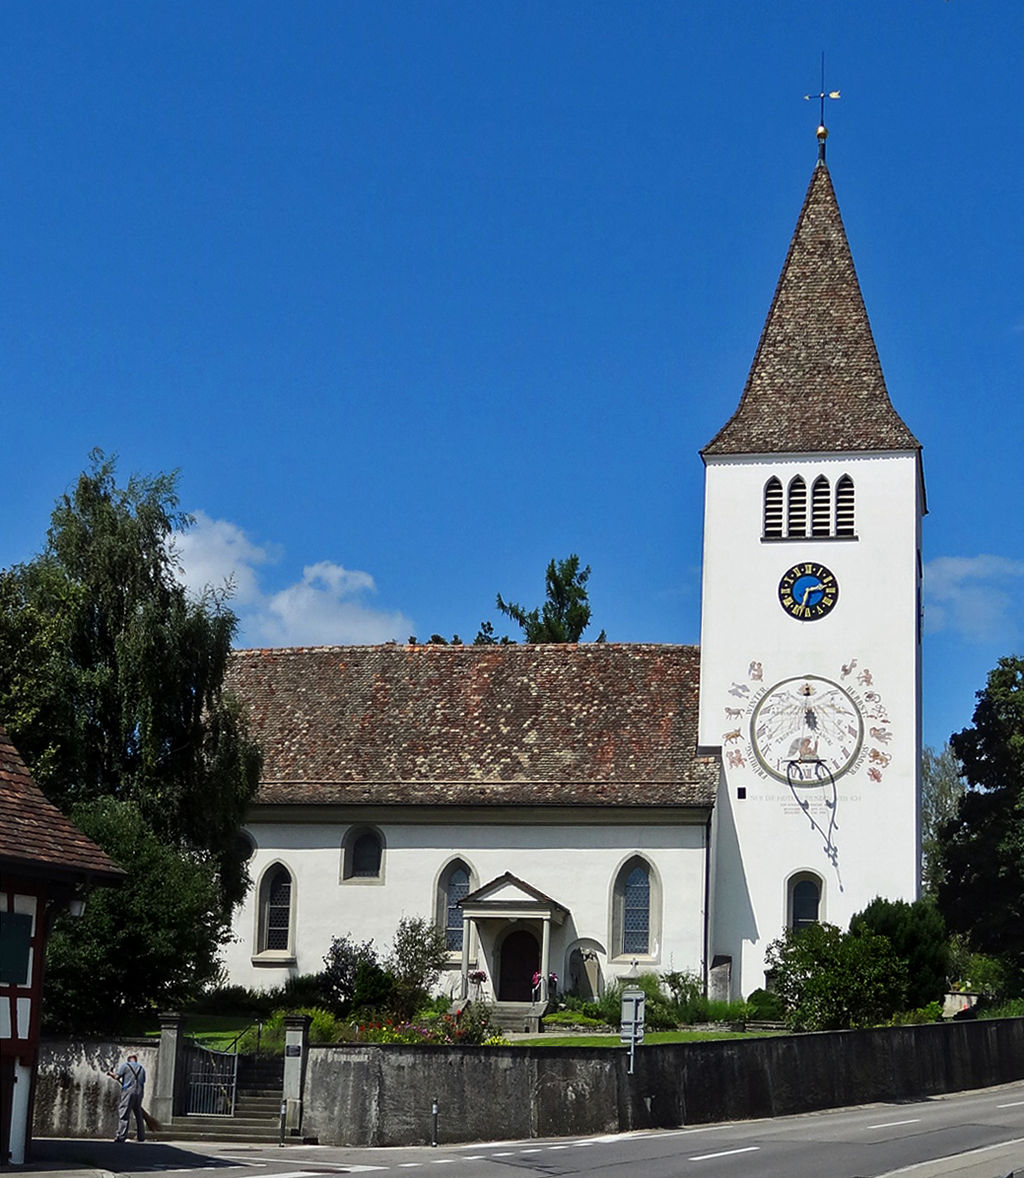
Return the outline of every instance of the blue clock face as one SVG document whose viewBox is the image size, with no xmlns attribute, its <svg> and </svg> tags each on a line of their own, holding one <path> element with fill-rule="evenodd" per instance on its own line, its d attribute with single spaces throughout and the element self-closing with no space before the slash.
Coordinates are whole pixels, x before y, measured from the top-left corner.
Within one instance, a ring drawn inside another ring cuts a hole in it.
<svg viewBox="0 0 1024 1178">
<path fill-rule="evenodd" d="M 813 562 L 803 562 L 793 566 L 784 573 L 779 584 L 779 599 L 783 609 L 794 618 L 804 621 L 816 620 L 827 615 L 837 603 L 839 588 L 838 583 L 833 573 L 823 565 Z"/>
</svg>

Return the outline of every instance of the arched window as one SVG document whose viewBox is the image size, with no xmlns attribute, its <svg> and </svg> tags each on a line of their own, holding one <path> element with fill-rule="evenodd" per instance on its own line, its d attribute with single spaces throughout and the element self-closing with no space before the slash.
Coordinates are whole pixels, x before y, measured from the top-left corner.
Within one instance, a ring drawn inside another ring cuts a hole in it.
<svg viewBox="0 0 1024 1178">
<path fill-rule="evenodd" d="M 381 882 L 383 875 L 383 859 L 384 843 L 383 836 L 376 828 L 362 826 L 349 828 L 342 845 L 342 879 L 346 881 L 370 881 Z"/>
<path fill-rule="evenodd" d="M 646 866 L 638 863 L 634 866 L 625 879 L 623 893 L 623 953 L 648 953 L 650 938 L 650 880 Z"/>
<path fill-rule="evenodd" d="M 767 538 L 781 538 L 783 531 L 783 493 L 781 481 L 773 476 L 766 482 L 764 490 L 763 525 L 763 535 Z"/>
<path fill-rule="evenodd" d="M 460 857 L 446 863 L 437 877 L 435 893 L 435 923 L 445 931 L 446 946 L 450 954 L 456 956 L 461 955 L 463 947 L 463 913 L 460 902 L 478 886 L 470 865 Z"/>
<path fill-rule="evenodd" d="M 820 877 L 808 872 L 799 874 L 791 878 L 788 885 L 787 926 L 794 931 L 800 931 L 819 922 L 822 896 L 822 882 Z"/>
<path fill-rule="evenodd" d="M 460 903 L 470 892 L 470 877 L 468 869 L 462 862 L 456 862 L 448 870 L 445 888 L 446 934 L 446 944 L 449 951 L 461 952 L 463 945 L 463 916 Z"/>
<path fill-rule="evenodd" d="M 262 879 L 259 891 L 259 923 L 257 939 L 257 953 L 272 953 L 278 956 L 292 954 L 293 911 L 294 893 L 292 876 L 288 869 L 278 863 L 267 870 Z"/>
<path fill-rule="evenodd" d="M 634 855 L 623 864 L 615 878 L 612 891 L 611 945 L 614 955 L 620 957 L 644 956 L 653 957 L 658 955 L 661 926 L 661 901 L 660 886 L 656 872 L 650 863 L 640 855 Z"/>
<path fill-rule="evenodd" d="M 812 536 L 829 536 L 831 532 L 831 489 L 828 479 L 820 475 L 814 482 L 812 488 Z"/>
<path fill-rule="evenodd" d="M 845 475 L 839 479 L 836 488 L 836 535 L 851 537 L 855 535 L 854 485 L 851 476 Z"/>
<path fill-rule="evenodd" d="M 796 475 L 789 484 L 788 525 L 787 534 L 791 537 L 802 537 L 807 535 L 807 498 L 806 485 L 802 477 Z"/>
</svg>

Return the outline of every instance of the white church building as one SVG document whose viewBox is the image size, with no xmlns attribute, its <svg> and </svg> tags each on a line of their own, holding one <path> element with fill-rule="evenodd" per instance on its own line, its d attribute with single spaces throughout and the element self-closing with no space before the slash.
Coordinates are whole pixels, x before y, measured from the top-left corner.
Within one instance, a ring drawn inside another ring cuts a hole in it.
<svg viewBox="0 0 1024 1178">
<path fill-rule="evenodd" d="M 890 403 L 819 134 L 819 156 L 738 408 L 701 453 L 706 468 L 701 646 L 630 644 L 334 647 L 238 651 L 228 681 L 248 711 L 265 756 L 260 792 L 246 822 L 254 886 L 237 913 L 224 963 L 231 982 L 266 988 L 319 969 L 334 935 L 386 945 L 401 916 L 429 916 L 446 930 L 451 959 L 442 987 L 458 998 L 472 988 L 503 1004 L 546 1000 L 550 985 L 592 996 L 629 971 L 695 971 L 717 996 L 742 997 L 765 984 L 764 951 L 787 928 L 824 920 L 842 927 L 875 897 L 915 899 L 919 875 L 920 649 L 920 523 L 925 510 L 920 445 Z"/>
</svg>

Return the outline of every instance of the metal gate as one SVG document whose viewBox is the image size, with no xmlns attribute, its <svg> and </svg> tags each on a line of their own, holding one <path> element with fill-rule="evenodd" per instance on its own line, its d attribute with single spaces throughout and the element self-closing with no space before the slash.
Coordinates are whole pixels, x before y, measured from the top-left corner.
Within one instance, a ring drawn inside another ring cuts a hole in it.
<svg viewBox="0 0 1024 1178">
<path fill-rule="evenodd" d="M 238 1057 L 236 1053 L 210 1050 L 195 1043 L 189 1043 L 187 1049 L 187 1114 L 233 1116 L 236 1098 Z"/>
</svg>

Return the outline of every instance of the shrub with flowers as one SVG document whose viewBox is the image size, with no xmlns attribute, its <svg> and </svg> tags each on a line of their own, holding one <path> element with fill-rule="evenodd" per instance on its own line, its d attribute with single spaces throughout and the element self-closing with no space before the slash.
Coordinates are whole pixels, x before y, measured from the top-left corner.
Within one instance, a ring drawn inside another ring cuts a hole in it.
<svg viewBox="0 0 1024 1178">
<path fill-rule="evenodd" d="M 470 1003 L 456 1013 L 446 1013 L 433 1022 L 402 1021 L 386 1018 L 360 1025 L 357 1035 L 358 1041 L 389 1044 L 438 1045 L 482 1045 L 500 1038 L 501 1028 L 494 1025 L 489 1007 L 482 1003 Z"/>
</svg>

